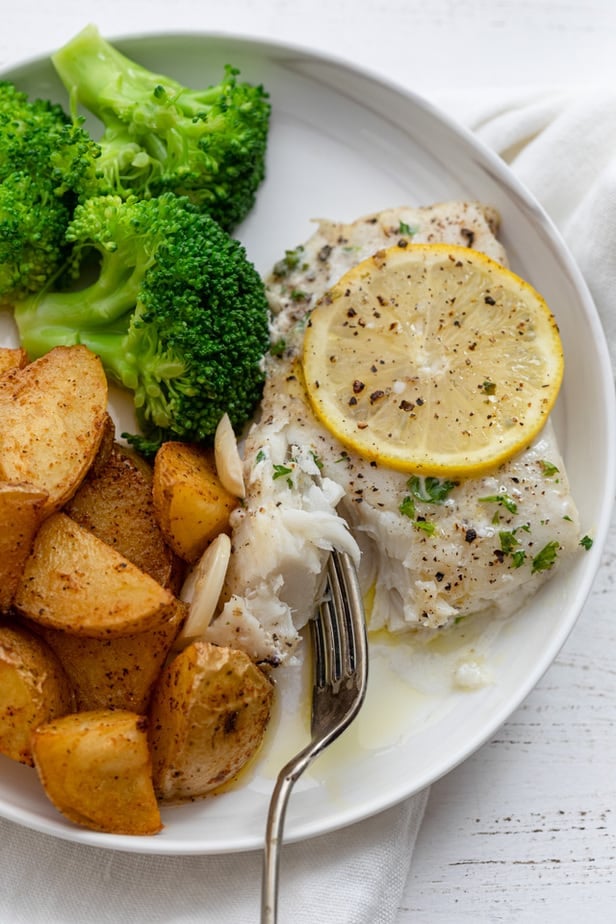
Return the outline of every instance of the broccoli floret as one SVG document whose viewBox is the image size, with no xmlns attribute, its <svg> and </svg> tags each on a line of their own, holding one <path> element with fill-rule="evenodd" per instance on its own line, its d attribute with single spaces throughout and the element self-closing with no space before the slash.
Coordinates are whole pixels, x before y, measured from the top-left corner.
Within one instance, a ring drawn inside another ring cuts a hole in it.
<svg viewBox="0 0 616 924">
<path fill-rule="evenodd" d="M 45 185 L 23 172 L 15 172 L 0 184 L 0 306 L 7 306 L 14 300 L 41 289 L 63 264 L 65 257 L 64 235 L 71 216 L 69 208 L 59 199 L 45 192 Z"/>
<path fill-rule="evenodd" d="M 80 104 L 99 118 L 105 128 L 100 141 L 102 154 L 98 165 L 103 191 L 122 196 L 133 195 L 143 198 L 169 191 L 187 197 L 201 209 L 206 210 L 227 230 L 232 230 L 247 214 L 254 203 L 256 191 L 265 175 L 265 162 L 271 105 L 263 86 L 239 82 L 237 69 L 226 65 L 219 83 L 203 89 L 194 90 L 185 87 L 171 78 L 153 73 L 125 56 L 103 38 L 94 26 L 88 26 L 52 57 L 53 64 L 70 95 L 74 111 Z"/>
<path fill-rule="evenodd" d="M 89 261 L 94 253 L 99 263 L 94 281 L 73 291 L 40 293 L 15 306 L 15 316 L 22 344 L 32 359 L 57 345 L 83 344 L 99 355 L 110 378 L 133 392 L 137 420 L 143 435 L 132 440 L 140 448 L 152 451 L 166 439 L 211 443 L 220 418 L 226 411 L 237 431 L 247 422 L 261 397 L 264 375 L 262 360 L 269 344 L 268 309 L 264 284 L 241 244 L 224 231 L 208 214 L 200 212 L 186 199 L 167 193 L 156 198 L 123 200 L 117 196 L 94 197 L 77 206 L 66 236 L 73 242 L 73 273 L 94 271 Z"/>
<path fill-rule="evenodd" d="M 59 271 L 66 257 L 65 232 L 79 197 L 89 195 L 97 183 L 95 165 L 99 149 L 80 124 L 73 121 L 60 105 L 41 99 L 31 100 L 10 81 L 0 81 L 0 305 L 5 305 L 41 288 Z"/>
</svg>

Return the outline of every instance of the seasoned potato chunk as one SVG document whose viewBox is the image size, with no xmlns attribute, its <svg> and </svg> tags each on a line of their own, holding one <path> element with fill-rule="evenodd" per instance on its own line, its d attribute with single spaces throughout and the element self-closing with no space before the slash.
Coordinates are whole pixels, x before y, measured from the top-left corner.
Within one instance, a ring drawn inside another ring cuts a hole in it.
<svg viewBox="0 0 616 924">
<path fill-rule="evenodd" d="M 154 684 L 186 616 L 189 605 L 178 600 L 168 610 L 162 623 L 149 631 L 111 638 L 91 638 L 44 627 L 40 628 L 42 636 L 56 654 L 69 678 L 75 694 L 77 708 L 82 711 L 101 709 L 123 709 L 140 713 L 146 712 Z"/>
<path fill-rule="evenodd" d="M 80 526 L 64 513 L 56 513 L 47 519 L 38 530 L 31 553 L 25 564 L 14 600 L 15 607 L 34 622 L 80 635 L 102 638 L 150 630 L 162 624 L 176 600 L 171 593 L 101 540 Z"/>
<path fill-rule="evenodd" d="M 22 368 L 27 364 L 27 355 L 21 347 L 14 348 L 4 347 L 0 347 L 0 375 L 12 370 Z"/>
<path fill-rule="evenodd" d="M 195 562 L 212 539 L 222 531 L 228 529 L 229 516 L 239 501 L 224 488 L 217 474 L 213 450 L 204 449 L 190 444 L 171 441 L 163 444 L 157 452 L 154 465 L 153 497 L 156 514 L 166 540 L 179 556 L 189 563 Z"/>
<path fill-rule="evenodd" d="M 32 731 L 41 724 L 69 712 L 73 707 L 73 697 L 69 682 L 57 658 L 44 642 L 23 628 L 16 626 L 2 625 L 0 629 L 0 751 L 14 760 L 32 766 L 33 762 L 30 742 Z"/>
<path fill-rule="evenodd" d="M 12 483 L 28 483 L 48 494 L 44 514 L 58 510 L 74 492 L 83 479 L 95 457 L 104 432 L 107 415 L 107 382 L 100 360 L 84 346 L 57 347 L 41 358 L 21 368 L 14 368 L 0 376 L 0 479 Z"/>
<path fill-rule="evenodd" d="M 74 520 L 107 543 L 143 571 L 149 574 L 159 583 L 175 592 L 179 590 L 185 566 L 167 545 L 155 515 L 152 494 L 153 477 L 151 467 L 119 444 L 114 442 L 105 462 L 90 473 L 64 509 Z"/>
<path fill-rule="evenodd" d="M 103 424 L 101 440 L 94 458 L 87 472 L 86 478 L 93 477 L 97 472 L 107 464 L 113 447 L 116 441 L 115 439 L 116 435 L 115 424 L 111 415 L 106 413 Z"/>
<path fill-rule="evenodd" d="M 0 482 L 0 611 L 7 611 L 12 604 L 22 570 L 30 552 L 35 535 L 42 520 L 44 506 L 48 496 L 46 492 L 27 484 L 13 484 Z"/>
<path fill-rule="evenodd" d="M 273 694 L 273 683 L 243 652 L 198 641 L 190 645 L 171 662 L 163 672 L 155 688 L 150 709 L 150 742 L 152 751 L 154 784 L 157 795 L 164 801 L 175 802 L 201 796 L 233 777 L 255 753 L 260 745 L 270 717 Z"/>
<path fill-rule="evenodd" d="M 152 835 L 161 830 L 162 825 L 158 806 L 152 785 L 151 762 L 147 739 L 147 719 L 137 714 L 122 710 L 109 711 L 103 710 L 72 714 L 40 726 L 31 736 L 34 762 L 46 794 L 55 807 L 72 822 L 102 832 L 133 835 Z"/>
</svg>

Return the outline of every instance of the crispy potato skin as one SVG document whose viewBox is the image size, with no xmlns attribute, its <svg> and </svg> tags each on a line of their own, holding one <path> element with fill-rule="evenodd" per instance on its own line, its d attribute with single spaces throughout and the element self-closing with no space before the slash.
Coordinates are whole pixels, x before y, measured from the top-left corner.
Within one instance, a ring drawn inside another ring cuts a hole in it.
<svg viewBox="0 0 616 924">
<path fill-rule="evenodd" d="M 158 833 L 162 827 L 159 809 L 152 785 L 151 761 L 147 738 L 147 719 L 138 714 L 122 710 L 99 710 L 72 714 L 40 726 L 32 735 L 34 763 L 48 798 L 61 813 L 74 823 L 98 831 L 116 834 L 149 835 Z"/>
<path fill-rule="evenodd" d="M 0 376 L 9 371 L 22 368 L 27 364 L 27 353 L 20 347 L 14 348 L 4 347 L 0 347 Z"/>
<path fill-rule="evenodd" d="M 150 709 L 150 743 L 152 754 L 154 788 L 160 800 L 167 802 L 180 802 L 202 796 L 232 778 L 258 750 L 270 717 L 273 695 L 273 683 L 243 652 L 198 641 L 190 645 L 165 668 L 155 688 Z"/>
<path fill-rule="evenodd" d="M 101 439 L 97 451 L 87 472 L 86 477 L 91 478 L 107 464 L 112 450 L 116 442 L 116 434 L 114 421 L 108 412 L 104 419 Z"/>
<path fill-rule="evenodd" d="M 102 638 L 119 636 L 154 629 L 166 619 L 175 599 L 171 593 L 101 540 L 63 513 L 56 513 L 47 518 L 37 532 L 32 551 L 25 564 L 15 596 L 14 604 L 17 610 L 37 623 L 79 635 Z"/>
<path fill-rule="evenodd" d="M 32 731 L 41 724 L 68 713 L 75 707 L 70 683 L 57 658 L 44 641 L 17 625 L 1 625 L 0 630 L 0 752 L 19 762 L 33 767 L 33 760 L 30 742 Z"/>
<path fill-rule="evenodd" d="M 179 590 L 186 567 L 166 544 L 155 514 L 152 493 L 153 474 L 146 462 L 135 460 L 135 455 L 114 441 L 104 463 L 89 473 L 64 510 L 72 519 L 104 541 L 143 571 L 149 574 L 160 584 L 176 594 Z"/>
<path fill-rule="evenodd" d="M 39 627 L 40 633 L 61 663 L 72 685 L 76 700 L 76 708 L 80 711 L 107 709 L 122 709 L 144 714 L 147 710 L 152 690 L 174 641 L 187 615 L 188 605 L 177 599 L 162 623 L 152 630 L 114 638 L 100 639 L 75 635 L 54 629 Z"/>
<path fill-rule="evenodd" d="M 159 802 L 180 802 L 201 797 L 234 777 L 258 751 L 270 718 L 274 686 L 245 653 L 195 640 L 166 666 L 190 608 L 178 596 L 189 565 L 196 563 L 212 540 L 229 528 L 229 516 L 239 503 L 217 476 L 214 450 L 179 442 L 163 443 L 153 467 L 118 442 L 107 406 L 108 386 L 100 361 L 85 347 L 58 347 L 31 364 L 22 350 L 0 349 L 0 611 L 7 619 L 0 626 L 0 753 L 35 768 L 49 801 L 71 822 L 103 833 L 153 836 L 162 829 Z"/>
<path fill-rule="evenodd" d="M 213 450 L 206 449 L 185 443 L 170 441 L 162 445 L 156 455 L 154 465 L 153 498 L 156 515 L 166 541 L 182 559 L 191 564 L 198 560 L 210 541 L 220 532 L 228 529 L 229 516 L 239 501 L 224 488 L 217 474 Z"/>
<path fill-rule="evenodd" d="M 107 417 L 108 385 L 100 360 L 83 346 L 55 347 L 46 355 L 22 367 L 14 367 L 0 376 L 0 480 L 15 483 L 28 483 L 48 494 L 44 515 L 60 509 L 74 492 L 85 476 L 96 455 L 104 433 Z"/>
<path fill-rule="evenodd" d="M 47 493 L 29 484 L 14 484 L 0 482 L 0 611 L 8 611 L 11 607 L 25 562 L 29 556 L 36 533 L 42 521 L 44 508 L 48 497 Z"/>
</svg>

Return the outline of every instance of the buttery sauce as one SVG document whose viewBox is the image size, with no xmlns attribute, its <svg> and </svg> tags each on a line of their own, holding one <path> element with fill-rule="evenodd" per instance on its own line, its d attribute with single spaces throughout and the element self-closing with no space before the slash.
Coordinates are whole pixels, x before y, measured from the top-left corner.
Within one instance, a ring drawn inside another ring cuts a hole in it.
<svg viewBox="0 0 616 924">
<path fill-rule="evenodd" d="M 475 617 L 468 617 L 447 631 L 422 639 L 411 634 L 395 636 L 385 631 L 370 634 L 369 682 L 365 701 L 359 714 L 350 727 L 309 766 L 297 784 L 303 788 L 330 784 L 333 772 L 369 756 L 395 747 L 423 728 L 440 720 L 453 708 L 456 693 L 478 689 L 493 682 L 495 666 L 490 655 L 492 645 L 508 620 L 483 613 Z M 258 773 L 266 780 L 275 778 L 287 761 L 310 741 L 311 658 L 300 656 L 299 663 L 279 668 L 276 674 L 276 693 L 273 714 L 258 761 Z M 311 650 L 307 639 L 303 651 Z"/>
</svg>

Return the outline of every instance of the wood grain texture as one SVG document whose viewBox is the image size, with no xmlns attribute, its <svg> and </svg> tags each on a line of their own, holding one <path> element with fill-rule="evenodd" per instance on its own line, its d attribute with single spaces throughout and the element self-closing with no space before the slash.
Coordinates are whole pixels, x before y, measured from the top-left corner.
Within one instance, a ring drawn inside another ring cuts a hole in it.
<svg viewBox="0 0 616 924">
<path fill-rule="evenodd" d="M 579 621 L 557 660 L 519 709 L 482 749 L 433 787 L 409 876 L 396 924 L 578 924 L 612 924 L 616 917 L 616 538 L 615 519 L 596 585 Z M 616 85 L 616 3 L 612 0 L 429 0 L 319 0 L 210 0 L 204 5 L 191 0 L 109 0 L 97 5 L 68 0 L 43 5 L 37 0 L 9 4 L 0 38 L 0 69 L 56 48 L 92 19 L 107 36 L 160 31 L 201 29 L 295 43 L 336 55 L 426 95 L 451 88 L 480 94 L 483 88 Z"/>
<path fill-rule="evenodd" d="M 398 924 L 465 924 L 469 922 L 523 922 L 527 924 L 566 924 L 583 920 L 604 924 L 616 920 L 616 520 L 614 516 L 602 565 L 586 607 L 558 658 L 532 693 L 493 738 L 469 760 L 433 786 L 398 919 Z"/>
</svg>

